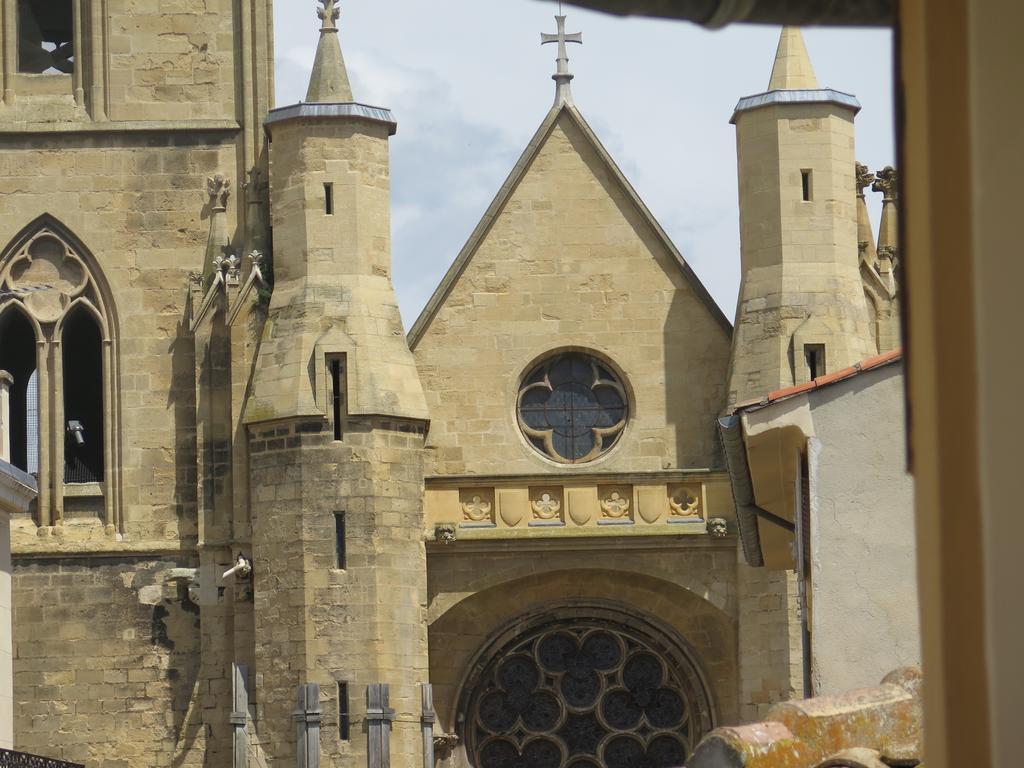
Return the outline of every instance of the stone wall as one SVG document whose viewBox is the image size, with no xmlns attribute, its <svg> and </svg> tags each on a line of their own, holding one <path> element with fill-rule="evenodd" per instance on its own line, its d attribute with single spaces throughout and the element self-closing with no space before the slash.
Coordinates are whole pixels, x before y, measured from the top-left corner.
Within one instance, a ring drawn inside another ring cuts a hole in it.
<svg viewBox="0 0 1024 768">
<path fill-rule="evenodd" d="M 231 0 L 180 0 L 174 3 L 139 3 L 134 0 L 108 0 L 110 71 L 109 80 L 110 118 L 114 120 L 169 120 L 233 118 L 235 114 L 236 71 L 233 60 L 235 55 L 235 26 Z"/>
<path fill-rule="evenodd" d="M 573 118 L 563 111 L 438 310 L 425 327 L 414 351 L 431 413 L 429 444 L 435 448 L 431 473 L 442 475 L 483 474 L 558 474 L 567 469 L 539 455 L 522 436 L 515 417 L 519 383 L 539 359 L 558 349 L 589 349 L 606 359 L 623 378 L 630 398 L 631 421 L 615 448 L 605 457 L 586 466 L 606 473 L 721 466 L 713 415 L 723 407 L 730 332 L 701 299 L 666 245 Z"/>
<path fill-rule="evenodd" d="M 206 177 L 235 163 L 234 147 L 226 135 L 122 136 L 115 147 L 88 136 L 37 137 L 31 150 L 23 148 L 23 139 L 0 135 L 0 172 L 6 194 L 0 196 L 0 242 L 8 242 L 16 233 L 45 212 L 55 216 L 89 248 L 110 287 L 117 328 L 115 352 L 122 374 L 115 383 L 120 393 L 122 444 L 131 447 L 118 457 L 122 492 L 122 531 L 135 543 L 196 539 L 194 430 L 195 426 L 195 360 L 186 320 L 188 272 L 202 267 L 208 198 L 205 192 Z M 100 520 L 95 516 L 68 521 L 64 545 L 37 538 L 33 522 L 17 518 L 13 532 L 15 549 L 66 549 L 100 540 L 99 546 L 108 546 Z"/>
<path fill-rule="evenodd" d="M 199 608 L 189 599 L 186 584 L 166 581 L 171 569 L 191 564 L 186 560 L 121 558 L 83 559 L 72 558 L 16 559 L 14 573 L 15 728 L 17 749 L 87 764 L 92 768 L 130 768 L 167 765 L 202 766 L 207 732 L 202 713 L 199 656 Z"/>
<path fill-rule="evenodd" d="M 651 620 L 667 625 L 691 650 L 694 659 L 705 675 L 719 723 L 737 723 L 736 598 L 730 583 L 735 566 L 734 542 L 707 540 L 705 545 L 637 541 L 611 550 L 597 543 L 533 542 L 528 546 L 496 546 L 478 542 L 431 546 L 429 558 L 429 604 L 431 673 L 440 728 L 452 734 L 459 731 L 460 697 L 476 657 L 496 634 L 530 612 L 541 611 L 552 613 L 584 605 L 610 605 L 622 607 L 640 622 Z"/>
<path fill-rule="evenodd" d="M 321 732 L 324 760 L 363 765 L 366 759 L 366 685 L 373 683 L 391 684 L 391 706 L 398 712 L 391 736 L 392 765 L 405 767 L 422 764 L 419 684 L 427 681 L 427 644 L 425 620 L 426 570 L 423 537 L 422 424 L 395 419 L 347 419 L 344 441 L 335 441 L 326 421 L 307 421 L 254 428 L 250 445 L 255 583 L 256 683 L 259 688 L 259 740 L 272 765 L 288 765 L 294 760 L 295 727 L 291 719 L 299 683 L 319 682 L 324 706 L 324 724 Z M 349 683 L 351 740 L 339 740 L 337 686 L 339 682 Z M 345 514 L 345 567 L 337 563 L 335 513 Z"/>
</svg>

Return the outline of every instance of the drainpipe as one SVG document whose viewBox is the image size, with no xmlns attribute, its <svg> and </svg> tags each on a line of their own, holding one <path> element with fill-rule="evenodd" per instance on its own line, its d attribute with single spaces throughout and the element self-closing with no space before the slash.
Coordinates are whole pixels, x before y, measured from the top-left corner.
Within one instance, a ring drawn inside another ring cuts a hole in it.
<svg viewBox="0 0 1024 768">
<path fill-rule="evenodd" d="M 738 414 L 719 418 L 718 424 L 730 478 L 744 554 L 749 565 L 761 568 L 764 564 L 759 535 L 758 520 L 762 519 L 792 533 L 796 531 L 794 524 L 760 507 L 756 504 L 742 431 L 741 418 Z"/>
</svg>

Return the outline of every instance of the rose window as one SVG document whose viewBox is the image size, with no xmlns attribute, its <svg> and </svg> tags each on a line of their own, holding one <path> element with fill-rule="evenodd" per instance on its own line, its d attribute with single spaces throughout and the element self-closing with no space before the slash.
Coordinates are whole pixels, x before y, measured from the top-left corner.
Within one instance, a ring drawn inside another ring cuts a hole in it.
<svg viewBox="0 0 1024 768">
<path fill-rule="evenodd" d="M 549 458 L 562 463 L 583 463 L 597 458 L 614 446 L 624 430 L 628 416 L 627 396 L 619 377 L 606 365 L 592 356 L 574 352 L 561 354 L 545 361 L 533 369 L 526 377 L 520 389 L 518 401 L 518 419 L 522 430 L 532 445 Z"/>
<path fill-rule="evenodd" d="M 631 628 L 604 621 L 592 620 L 549 626 L 515 640 L 491 659 L 483 672 L 470 701 L 471 716 L 466 736 L 475 768 L 676 768 L 682 766 L 701 737 L 713 727 L 706 691 L 691 663 L 681 654 L 665 654 L 665 642 L 653 642 Z"/>
</svg>

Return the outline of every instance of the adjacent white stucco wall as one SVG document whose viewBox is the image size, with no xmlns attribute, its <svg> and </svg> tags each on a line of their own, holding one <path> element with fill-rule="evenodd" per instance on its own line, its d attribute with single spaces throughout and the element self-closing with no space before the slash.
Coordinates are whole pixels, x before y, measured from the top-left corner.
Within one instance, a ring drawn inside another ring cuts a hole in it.
<svg viewBox="0 0 1024 768">
<path fill-rule="evenodd" d="M 825 695 L 875 685 L 894 667 L 920 664 L 913 484 L 907 472 L 902 361 L 834 384 L 809 395 L 816 438 L 810 440 L 808 453 L 811 488 L 812 646 L 813 676 L 816 694 Z"/>
</svg>

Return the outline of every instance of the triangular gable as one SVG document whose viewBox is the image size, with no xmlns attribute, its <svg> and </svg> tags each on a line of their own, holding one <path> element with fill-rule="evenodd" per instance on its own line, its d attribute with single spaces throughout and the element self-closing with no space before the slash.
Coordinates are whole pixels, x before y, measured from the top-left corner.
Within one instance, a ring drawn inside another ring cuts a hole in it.
<svg viewBox="0 0 1024 768">
<path fill-rule="evenodd" d="M 408 335 L 409 347 L 414 350 L 495 223 L 544 145 L 563 112 L 570 116 L 640 214 L 664 246 L 697 296 L 701 299 L 716 320 L 728 334 L 732 334 L 732 325 L 700 280 L 642 200 L 576 107 L 570 104 L 562 104 L 552 108 L 536 132 L 477 226 L 418 317 Z"/>
</svg>

